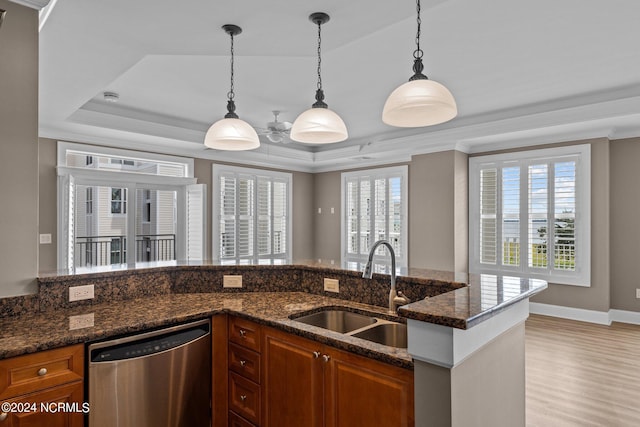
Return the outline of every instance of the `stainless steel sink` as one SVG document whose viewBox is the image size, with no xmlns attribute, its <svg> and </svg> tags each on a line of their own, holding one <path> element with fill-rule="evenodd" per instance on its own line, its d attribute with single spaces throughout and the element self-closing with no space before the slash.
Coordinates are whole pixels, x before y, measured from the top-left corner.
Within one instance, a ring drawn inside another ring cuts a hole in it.
<svg viewBox="0 0 640 427">
<path fill-rule="evenodd" d="M 298 317 L 292 316 L 292 320 L 314 326 L 374 342 L 385 345 L 400 348 L 407 348 L 407 329 L 405 324 L 398 323 L 368 315 L 337 309 L 329 309 L 322 311 Z"/>
<path fill-rule="evenodd" d="M 372 327 L 353 334 L 352 336 L 389 346 L 401 348 L 407 348 L 407 329 L 405 324 L 395 323 L 383 323 L 385 324 L 376 325 Z"/>
<path fill-rule="evenodd" d="M 373 317 L 352 312 L 341 310 L 326 310 L 293 319 L 296 321 L 341 333 L 347 333 L 376 323 L 377 319 Z"/>
</svg>

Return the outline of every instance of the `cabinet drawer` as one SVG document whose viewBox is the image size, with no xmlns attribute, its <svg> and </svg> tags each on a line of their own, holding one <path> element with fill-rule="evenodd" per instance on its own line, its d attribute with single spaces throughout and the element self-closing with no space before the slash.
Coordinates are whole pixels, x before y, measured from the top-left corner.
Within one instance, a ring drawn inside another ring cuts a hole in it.
<svg viewBox="0 0 640 427">
<path fill-rule="evenodd" d="M 230 371 L 229 378 L 229 408 L 256 425 L 259 423 L 260 415 L 261 398 L 260 391 L 260 386 L 251 381 L 244 378 Z"/>
<path fill-rule="evenodd" d="M 260 340 L 261 335 L 260 326 L 250 321 L 235 317 L 231 317 L 229 323 L 229 337 L 230 341 L 258 352 L 260 352 Z"/>
<path fill-rule="evenodd" d="M 255 425 L 249 422 L 243 418 L 231 411 L 229 413 L 228 423 L 228 427 L 255 427 Z"/>
<path fill-rule="evenodd" d="M 37 426 L 58 427 L 82 427 L 84 424 L 84 417 L 83 410 L 89 410 L 89 407 L 83 407 L 83 383 L 80 381 L 69 384 L 55 387 L 10 400 L 8 404 L 25 405 L 29 410 L 23 410 L 19 412 L 10 412 L 4 421 L 0 422 L 0 426 L 5 427 Z M 66 408 L 71 408 L 71 411 L 58 410 L 58 404 L 64 404 Z M 50 408 L 50 412 L 40 411 L 45 405 Z"/>
<path fill-rule="evenodd" d="M 232 343 L 229 343 L 229 369 L 256 383 L 260 384 L 260 354 Z"/>
<path fill-rule="evenodd" d="M 83 379 L 84 346 L 80 344 L 74 346 L 44 351 L 32 354 L 0 360 L 0 399 L 10 398 L 46 388 Z"/>
</svg>

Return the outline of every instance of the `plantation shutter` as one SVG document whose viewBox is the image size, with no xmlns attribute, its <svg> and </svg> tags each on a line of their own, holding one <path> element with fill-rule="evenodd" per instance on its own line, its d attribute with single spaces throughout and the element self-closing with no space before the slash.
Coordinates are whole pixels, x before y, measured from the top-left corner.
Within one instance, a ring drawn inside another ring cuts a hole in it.
<svg viewBox="0 0 640 427">
<path fill-rule="evenodd" d="M 406 168 L 385 168 L 385 169 L 365 171 L 358 175 L 354 173 L 343 174 L 343 205 L 344 209 L 343 218 L 343 256 L 345 267 L 359 269 L 366 263 L 370 247 L 378 240 L 386 240 L 390 242 L 396 255 L 397 264 L 401 266 L 406 264 L 405 242 L 406 212 L 405 200 L 406 196 Z M 383 272 L 390 268 L 390 259 L 384 247 L 379 247 L 376 252 L 375 271 Z"/>
<path fill-rule="evenodd" d="M 290 186 L 290 178 L 280 178 L 261 174 L 256 170 L 256 174 L 230 171 L 218 171 L 219 203 L 219 223 L 217 224 L 219 237 L 218 255 L 220 260 L 241 264 L 272 263 L 277 259 L 284 261 L 289 258 Z"/>
<path fill-rule="evenodd" d="M 480 262 L 484 264 L 490 264 L 495 265 L 497 262 L 497 255 L 498 251 L 497 242 L 497 221 L 498 215 L 497 208 L 498 204 L 497 202 L 498 194 L 497 169 L 493 167 L 480 170 L 480 222 L 479 226 L 480 234 Z"/>
<path fill-rule="evenodd" d="M 58 241 L 58 252 L 59 256 L 65 258 L 60 260 L 60 265 L 71 274 L 75 273 L 74 254 L 75 228 L 74 219 L 75 193 L 76 189 L 74 176 L 68 175 L 63 175 L 58 177 L 58 190 L 62 195 L 61 200 L 64 202 L 59 204 L 59 210 L 58 214 L 62 220 L 58 223 L 62 225 L 62 229 L 58 231 L 59 240 Z"/>
<path fill-rule="evenodd" d="M 493 271 L 526 273 L 532 277 L 541 277 L 553 282 L 582 285 L 589 282 L 589 244 L 588 224 L 590 216 L 588 184 L 588 174 L 583 171 L 585 160 L 578 154 L 563 155 L 483 162 L 481 158 L 474 162 L 470 162 L 471 189 L 470 224 L 470 251 L 472 270 L 476 272 L 489 272 Z M 499 156 L 486 156 L 492 159 Z"/>
<path fill-rule="evenodd" d="M 187 261 L 201 261 L 205 259 L 205 243 L 204 241 L 206 229 L 206 185 L 202 184 L 194 184 L 186 187 L 187 213 Z"/>
</svg>

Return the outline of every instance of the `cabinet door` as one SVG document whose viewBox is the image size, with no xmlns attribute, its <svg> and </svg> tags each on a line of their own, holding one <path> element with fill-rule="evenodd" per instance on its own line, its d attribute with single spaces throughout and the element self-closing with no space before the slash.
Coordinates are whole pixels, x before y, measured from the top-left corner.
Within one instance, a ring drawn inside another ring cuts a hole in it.
<svg viewBox="0 0 640 427">
<path fill-rule="evenodd" d="M 77 382 L 71 384 L 55 387 L 42 392 L 38 392 L 9 401 L 14 402 L 18 405 L 23 404 L 34 405 L 37 410 L 33 412 L 14 412 L 10 413 L 7 419 L 0 425 L 14 427 L 82 427 L 84 422 L 83 405 L 83 382 Z M 41 404 L 45 404 L 49 408 L 49 412 L 41 411 Z M 58 403 L 67 404 L 66 406 L 58 405 Z"/>
<path fill-rule="evenodd" d="M 263 328 L 263 344 L 262 359 L 263 363 L 262 376 L 263 396 L 264 400 L 263 411 L 263 427 L 320 427 L 324 425 L 323 406 L 323 365 L 321 355 L 321 345 L 309 340 L 268 328 Z"/>
<path fill-rule="evenodd" d="M 325 385 L 327 389 L 325 407 L 326 427 L 351 427 L 355 426 L 380 427 L 412 427 L 414 423 L 414 396 L 413 371 L 395 367 L 384 363 L 335 349 L 325 348 L 325 353 L 332 356 L 325 369 Z"/>
</svg>

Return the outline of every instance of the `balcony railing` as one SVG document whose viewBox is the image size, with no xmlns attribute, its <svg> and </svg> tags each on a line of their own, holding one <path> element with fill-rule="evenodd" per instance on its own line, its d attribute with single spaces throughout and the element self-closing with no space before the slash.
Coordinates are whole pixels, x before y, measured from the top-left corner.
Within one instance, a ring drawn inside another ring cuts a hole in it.
<svg viewBox="0 0 640 427">
<path fill-rule="evenodd" d="M 90 236 L 76 237 L 75 242 L 75 247 L 74 262 L 76 267 L 102 266 L 116 264 L 122 264 L 127 262 L 126 236 Z M 175 245 L 175 234 L 156 234 L 154 235 L 136 235 L 135 248 L 136 252 L 135 256 L 136 262 L 144 262 L 167 261 L 176 260 Z"/>
</svg>

